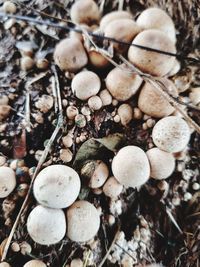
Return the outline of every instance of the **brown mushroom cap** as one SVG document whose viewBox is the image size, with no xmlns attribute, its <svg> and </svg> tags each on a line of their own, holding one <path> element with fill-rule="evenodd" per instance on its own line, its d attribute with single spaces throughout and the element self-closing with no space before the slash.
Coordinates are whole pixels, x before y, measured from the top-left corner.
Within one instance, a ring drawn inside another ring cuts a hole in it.
<svg viewBox="0 0 200 267">
<path fill-rule="evenodd" d="M 88 52 L 88 54 L 89 60 L 92 65 L 97 68 L 104 68 L 108 66 L 109 65 L 109 61 L 100 53 L 94 49 L 90 49 Z"/>
<path fill-rule="evenodd" d="M 126 42 L 131 42 L 133 39 L 141 30 L 136 23 L 136 22 L 130 19 L 116 19 L 118 20 L 111 21 L 106 27 L 104 31 L 105 36 L 111 38 Z M 128 46 L 122 45 L 115 43 L 113 43 L 113 47 L 119 52 L 123 52 L 127 50 Z"/>
<path fill-rule="evenodd" d="M 121 123 L 124 127 L 125 126 L 132 120 L 133 116 L 133 111 L 132 107 L 128 104 L 124 103 L 125 104 L 121 104 L 118 109 L 117 112 L 120 118 Z"/>
<path fill-rule="evenodd" d="M 68 38 L 61 40 L 56 46 L 54 52 L 54 56 L 55 64 L 58 65 L 61 70 L 72 72 L 76 72 L 82 68 L 87 64 L 88 60 L 87 55 L 83 46 L 81 42 L 78 38 Z"/>
<path fill-rule="evenodd" d="M 134 188 L 143 185 L 148 179 L 150 175 L 150 167 L 148 159 L 144 151 L 140 148 L 136 146 L 126 146 L 119 150 L 118 154 L 113 158 L 112 167 L 112 171 L 114 176 L 120 183 L 126 187 L 132 187 Z"/>
<path fill-rule="evenodd" d="M 149 8 L 143 11 L 137 19 L 136 23 L 137 21 L 138 26 L 144 29 L 156 29 L 162 31 L 175 43 L 176 41 L 176 36 L 175 27 L 173 21 L 169 15 L 163 10 L 159 8 L 153 7 L 154 8 Z"/>
<path fill-rule="evenodd" d="M 153 129 L 152 136 L 154 144 L 159 148 L 167 152 L 173 153 L 182 151 L 187 145 L 189 141 L 190 137 L 190 129 L 187 123 L 182 118 L 175 116 L 169 116 L 164 118 L 163 118 L 156 123 Z"/>
<path fill-rule="evenodd" d="M 87 201 L 82 200 L 80 201 L 76 201 L 67 211 L 67 216 L 68 226 L 67 235 L 72 241 L 79 242 L 86 242 L 93 238 L 97 233 L 99 229 L 100 223 L 99 213 L 98 212 L 96 208 L 92 204 Z"/>
<path fill-rule="evenodd" d="M 122 70 L 121 68 L 117 67 L 116 67 L 109 72 L 106 78 L 106 86 L 109 91 L 113 97 L 120 101 L 125 101 L 132 97 L 137 91 L 142 83 L 142 79 L 139 75 L 131 73 L 126 72 L 126 70 Z M 120 65 L 123 68 L 125 68 L 124 64 Z"/>
<path fill-rule="evenodd" d="M 70 16 L 72 21 L 78 24 L 84 23 L 83 24 L 91 25 L 99 21 L 100 17 L 100 12 L 98 8 L 98 5 L 92 0 L 77 0 L 72 6 L 70 12 Z"/>
<path fill-rule="evenodd" d="M 153 148 L 149 150 L 146 153 L 150 163 L 151 174 L 150 174 L 152 178 L 157 179 L 165 179 L 169 177 L 173 172 L 175 168 L 175 159 L 172 154 L 159 149 L 160 148 Z"/>
<path fill-rule="evenodd" d="M 28 262 L 22 267 L 46 267 L 47 265 L 43 262 L 40 260 L 32 260 Z"/>
<path fill-rule="evenodd" d="M 2 166 L 0 168 L 0 198 L 6 198 L 14 189 L 16 185 L 16 179 L 15 172 L 10 167 Z"/>
<path fill-rule="evenodd" d="M 123 186 L 116 180 L 114 176 L 113 176 L 109 178 L 106 182 L 103 187 L 103 191 L 105 195 L 113 199 L 116 199 L 121 193 L 123 189 Z"/>
<path fill-rule="evenodd" d="M 147 82 L 146 81 L 140 92 L 138 100 L 138 107 L 139 107 L 141 111 L 150 116 L 157 118 L 161 118 L 169 115 L 173 113 L 174 109 L 170 103 L 163 97 L 151 83 Z M 177 97 L 178 95 L 178 91 L 174 84 L 171 80 L 164 78 L 166 79 L 162 79 L 170 94 Z"/>
<path fill-rule="evenodd" d="M 131 46 L 128 52 L 128 57 L 131 62 L 143 72 L 151 74 L 155 76 L 163 76 L 167 74 L 174 66 L 175 57 L 166 55 L 152 51 L 148 51 L 137 47 Z M 160 50 L 165 52 L 176 53 L 176 49 L 174 44 L 166 35 L 166 34 L 158 30 L 152 29 L 143 31 L 136 36 L 132 43 L 138 45 L 144 46 L 155 49 Z"/>
</svg>

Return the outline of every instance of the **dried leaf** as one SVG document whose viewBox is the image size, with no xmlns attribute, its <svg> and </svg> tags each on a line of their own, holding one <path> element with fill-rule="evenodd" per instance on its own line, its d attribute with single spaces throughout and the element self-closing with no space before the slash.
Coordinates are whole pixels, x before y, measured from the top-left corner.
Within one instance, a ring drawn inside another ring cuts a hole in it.
<svg viewBox="0 0 200 267">
<path fill-rule="evenodd" d="M 94 139 L 103 145 L 108 149 L 114 152 L 116 152 L 118 149 L 120 145 L 124 140 L 124 138 L 123 134 L 118 133 L 112 134 L 106 137 L 99 139 Z"/>
</svg>

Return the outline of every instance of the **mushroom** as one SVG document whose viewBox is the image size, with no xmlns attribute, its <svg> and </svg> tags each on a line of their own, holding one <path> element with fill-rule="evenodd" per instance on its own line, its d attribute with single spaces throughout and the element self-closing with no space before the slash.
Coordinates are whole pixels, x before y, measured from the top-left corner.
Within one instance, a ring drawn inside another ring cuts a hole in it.
<svg viewBox="0 0 200 267">
<path fill-rule="evenodd" d="M 119 150 L 119 151 L 113 159 L 112 164 L 112 171 L 114 176 L 120 183 L 126 187 L 132 187 L 134 188 L 143 185 L 148 179 L 150 175 L 150 167 L 148 159 L 144 151 L 140 148 L 136 146 L 126 146 Z"/>
<path fill-rule="evenodd" d="M 103 104 L 102 105 L 102 101 L 100 97 L 98 96 L 93 96 L 89 98 L 88 103 L 89 108 L 94 111 L 96 110 L 100 110 Z"/>
<path fill-rule="evenodd" d="M 92 0 L 77 0 L 72 6 L 70 11 L 70 15 L 71 19 L 74 23 L 81 24 L 81 23 L 84 24 L 91 25 L 99 21 L 100 19 L 100 12 L 98 8 L 98 5 Z"/>
<path fill-rule="evenodd" d="M 36 243 L 43 245 L 50 245 L 55 244 L 62 240 L 66 232 L 66 221 L 64 212 L 60 209 L 53 209 L 45 207 L 39 205 L 32 210 L 28 217 L 27 222 L 27 229 L 30 236 Z"/>
<path fill-rule="evenodd" d="M 180 71 L 181 67 L 181 66 L 180 62 L 176 59 L 175 60 L 173 67 L 170 71 L 170 72 L 166 74 L 168 75 L 166 76 L 171 77 L 175 75 Z"/>
<path fill-rule="evenodd" d="M 83 46 L 81 42 L 78 38 L 68 38 L 61 40 L 56 46 L 54 52 L 54 56 L 55 64 L 62 70 L 72 72 L 76 72 L 82 68 L 87 64 L 88 60 L 87 55 Z"/>
<path fill-rule="evenodd" d="M 74 77 L 71 84 L 72 90 L 73 92 L 76 96 L 78 98 L 81 100 L 86 100 L 92 96 L 96 95 L 99 91 L 101 86 L 101 82 L 99 76 L 98 78 L 97 74 L 91 71 L 82 71 L 74 76 Z"/>
<path fill-rule="evenodd" d="M 141 111 L 150 116 L 157 118 L 161 118 L 169 115 L 173 113 L 174 109 L 170 103 L 158 92 L 156 87 L 150 83 L 149 82 L 145 82 L 140 92 L 138 100 L 138 106 Z M 178 95 L 178 92 L 173 82 L 166 78 L 162 80 L 167 89 L 169 93 L 175 97 L 179 96 Z"/>
<path fill-rule="evenodd" d="M 175 27 L 173 21 L 169 15 L 163 10 L 159 8 L 153 7 L 145 10 L 141 13 L 137 19 L 136 24 L 137 22 L 138 26 L 145 30 L 150 29 L 156 29 L 162 31 L 167 37 L 171 39 L 171 41 L 175 43 L 176 41 L 176 36 Z"/>
<path fill-rule="evenodd" d="M 16 177 L 15 173 L 10 167 L 2 166 L 0 168 L 0 198 L 5 198 L 9 195 L 11 194 L 11 193 L 14 189 L 16 185 Z"/>
<path fill-rule="evenodd" d="M 194 105 L 196 105 L 200 106 L 200 87 L 194 87 L 196 88 L 192 88 L 189 94 L 189 97 L 191 101 Z"/>
<path fill-rule="evenodd" d="M 138 75 L 133 73 L 130 73 L 126 72 L 126 68 L 124 64 L 123 64 L 119 66 L 121 67 L 117 67 L 111 70 L 108 74 L 106 78 L 106 86 L 109 91 L 113 97 L 120 101 L 125 101 L 131 98 L 138 90 L 142 82 L 142 78 Z"/>
<path fill-rule="evenodd" d="M 105 37 L 113 38 L 118 40 L 120 41 L 127 42 L 127 43 L 131 42 L 136 35 L 141 31 L 139 27 L 137 26 L 136 22 L 131 19 L 127 19 L 125 18 L 123 19 L 119 19 L 112 21 L 105 27 L 104 32 Z M 118 52 L 124 52 L 127 50 L 128 46 L 119 44 L 115 42 L 113 42 L 113 46 L 116 50 Z"/>
<path fill-rule="evenodd" d="M 27 71 L 32 69 L 35 63 L 33 59 L 31 57 L 27 56 L 23 57 L 20 59 L 20 64 L 21 70 L 26 71 Z"/>
<path fill-rule="evenodd" d="M 114 176 L 113 176 L 108 179 L 103 187 L 103 191 L 105 195 L 113 199 L 116 199 L 121 193 L 123 189 L 123 186 L 116 180 Z"/>
<path fill-rule="evenodd" d="M 117 111 L 120 118 L 121 123 L 124 127 L 125 126 L 132 120 L 133 116 L 133 112 L 132 107 L 128 104 L 123 104 L 119 106 L 118 111 Z"/>
<path fill-rule="evenodd" d="M 70 264 L 70 267 L 84 267 L 83 261 L 79 258 L 75 258 L 77 259 L 73 259 Z"/>
<path fill-rule="evenodd" d="M 32 260 L 28 262 L 22 267 L 46 267 L 47 265 L 43 262 L 40 260 Z"/>
<path fill-rule="evenodd" d="M 143 49 L 134 46 L 130 46 L 128 53 L 128 58 L 130 61 L 132 63 L 142 71 L 150 74 L 156 76 L 163 76 L 167 74 L 174 67 L 175 57 L 156 52 Z M 166 52 L 172 53 L 176 53 L 176 49 L 174 44 L 166 35 L 166 34 L 158 30 L 152 29 L 143 31 L 136 36 L 132 43 L 138 45 L 147 47 Z"/>
<path fill-rule="evenodd" d="M 99 94 L 99 95 L 102 101 L 103 106 L 107 106 L 111 104 L 112 102 L 112 97 L 108 90 L 106 89 L 102 90 Z"/>
<path fill-rule="evenodd" d="M 7 105 L 0 105 L 0 122 L 7 118 L 9 115 L 11 110 L 11 106 Z"/>
<path fill-rule="evenodd" d="M 89 201 L 79 200 L 81 201 L 76 201 L 67 211 L 67 216 L 68 226 L 67 235 L 72 241 L 79 242 L 86 242 L 93 238 L 97 233 L 99 229 L 100 225 L 100 219 L 99 214 L 97 210 L 94 205 L 88 202 Z"/>
<path fill-rule="evenodd" d="M 108 66 L 109 65 L 109 61 L 99 52 L 94 49 L 96 48 L 90 48 L 88 51 L 88 57 L 90 62 L 94 67 L 99 68 L 104 68 Z"/>
<path fill-rule="evenodd" d="M 159 180 L 168 178 L 173 172 L 175 168 L 175 159 L 172 154 L 161 150 L 158 148 L 153 148 L 149 150 L 146 153 L 150 163 L 150 176 L 155 179 L 157 179 Z"/>
<path fill-rule="evenodd" d="M 164 118 L 163 118 L 156 123 L 153 129 L 152 136 L 154 144 L 159 148 L 167 152 L 173 153 L 182 151 L 187 145 L 189 141 L 190 137 L 190 129 L 188 125 L 185 121 L 185 120 L 179 117 L 175 116 L 169 116 Z"/>
<path fill-rule="evenodd" d="M 103 161 L 99 160 L 91 160 L 84 165 L 81 170 L 81 175 L 88 181 L 90 189 L 91 188 L 98 188 L 102 186 L 105 182 L 107 179 L 109 175 L 109 170 L 107 166 Z"/>
<path fill-rule="evenodd" d="M 11 265 L 9 263 L 5 262 L 1 262 L 0 265 L 0 267 L 11 267 Z"/>
<path fill-rule="evenodd" d="M 38 174 L 34 182 L 33 189 L 34 195 L 37 201 L 41 204 L 47 207 L 54 208 L 65 208 L 71 205 L 77 198 L 80 191 L 80 180 L 79 176 L 75 170 L 70 167 L 63 165 L 53 165 L 45 168 Z"/>
<path fill-rule="evenodd" d="M 115 20 L 122 19 L 131 19 L 133 18 L 132 14 L 126 11 L 118 10 L 120 11 L 113 11 L 109 13 L 102 17 L 101 21 L 100 22 L 100 28 L 103 32 L 105 30 L 106 26 L 110 23 Z"/>
<path fill-rule="evenodd" d="M 17 12 L 17 8 L 15 4 L 16 3 L 14 3 L 10 1 L 5 1 L 3 5 L 3 10 L 5 13 L 9 13 L 13 14 Z"/>
</svg>

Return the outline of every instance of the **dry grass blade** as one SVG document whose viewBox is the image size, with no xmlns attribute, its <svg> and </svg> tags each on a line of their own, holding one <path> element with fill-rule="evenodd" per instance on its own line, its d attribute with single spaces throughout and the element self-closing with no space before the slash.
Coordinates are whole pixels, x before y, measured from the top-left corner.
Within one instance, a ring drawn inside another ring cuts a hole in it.
<svg viewBox="0 0 200 267">
<path fill-rule="evenodd" d="M 166 212 L 170 219 L 181 234 L 183 234 L 183 232 L 178 224 L 175 219 L 170 210 L 166 207 Z"/>
</svg>

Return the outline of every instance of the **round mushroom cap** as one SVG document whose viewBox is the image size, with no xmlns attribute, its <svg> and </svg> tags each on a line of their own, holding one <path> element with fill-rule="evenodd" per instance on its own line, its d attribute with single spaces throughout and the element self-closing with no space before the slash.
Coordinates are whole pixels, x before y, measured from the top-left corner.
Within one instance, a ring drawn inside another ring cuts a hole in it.
<svg viewBox="0 0 200 267">
<path fill-rule="evenodd" d="M 135 36 L 141 31 L 136 22 L 131 19 L 127 19 L 125 18 L 123 19 L 118 19 L 110 22 L 106 27 L 104 31 L 104 32 L 105 37 L 113 38 L 121 41 L 128 42 L 128 43 L 132 41 Z M 118 44 L 118 43 L 113 42 L 113 47 L 119 52 L 123 52 L 127 50 L 128 46 Z"/>
<path fill-rule="evenodd" d="M 70 12 L 70 16 L 72 21 L 78 24 L 84 24 L 91 25 L 99 21 L 100 19 L 100 12 L 98 8 L 98 5 L 92 0 L 77 0 L 72 6 Z"/>
<path fill-rule="evenodd" d="M 73 92 L 76 96 L 78 98 L 81 100 L 86 100 L 92 96 L 96 95 L 99 91 L 101 86 L 101 82 L 99 76 L 98 78 L 97 74 L 91 71 L 83 71 L 75 75 L 72 81 L 71 86 Z"/>
<path fill-rule="evenodd" d="M 143 11 L 137 19 L 136 23 L 137 21 L 138 26 L 146 30 L 147 29 L 156 29 L 164 32 L 166 36 L 168 36 L 171 40 L 171 41 L 175 43 L 176 41 L 176 36 L 175 27 L 173 21 L 169 15 L 163 10 L 159 8 L 153 7 L 154 8 L 149 8 Z"/>
<path fill-rule="evenodd" d="M 174 109 L 172 105 L 158 92 L 156 87 L 154 87 L 151 83 L 147 82 L 146 81 L 140 92 L 138 100 L 138 106 L 141 111 L 150 116 L 157 118 L 161 118 L 169 115 L 173 113 Z M 164 83 L 167 88 L 169 93 L 174 96 L 178 97 L 178 91 L 174 84 L 171 80 L 167 79 L 163 79 Z"/>
<path fill-rule="evenodd" d="M 47 265 L 43 262 L 40 260 L 32 260 L 28 262 L 22 267 L 46 267 Z"/>
<path fill-rule="evenodd" d="M 123 189 L 123 186 L 116 180 L 114 176 L 113 176 L 109 178 L 106 182 L 103 187 L 103 191 L 105 195 L 113 199 L 116 199 L 121 193 Z"/>
<path fill-rule="evenodd" d="M 120 183 L 126 187 L 132 187 L 134 188 L 142 185 L 149 179 L 150 173 L 150 167 L 148 159 L 144 151 L 140 148 L 136 146 L 126 146 L 119 150 L 118 154 L 113 158 L 112 167 L 112 171 L 114 176 Z"/>
<path fill-rule="evenodd" d="M 0 267 L 11 267 L 11 265 L 9 263 L 5 262 L 1 262 L 0 265 Z"/>
<path fill-rule="evenodd" d="M 159 148 L 167 152 L 173 153 L 182 151 L 187 145 L 189 141 L 190 137 L 190 129 L 187 123 L 181 118 L 177 116 L 169 116 L 164 118 L 163 118 L 156 123 L 153 129 L 152 136 L 154 144 Z"/>
<path fill-rule="evenodd" d="M 49 208 L 39 205 L 32 210 L 28 217 L 27 222 L 27 229 L 30 236 L 36 243 L 43 245 L 50 245 L 55 244 L 62 240 L 66 232 L 66 221 L 64 212 L 60 209 L 53 209 Z"/>
<path fill-rule="evenodd" d="M 106 78 L 106 86 L 109 91 L 113 97 L 120 101 L 125 101 L 131 98 L 137 92 L 139 88 L 142 83 L 142 78 L 138 75 L 133 73 L 129 73 L 122 69 L 118 67 L 116 67 L 109 72 Z M 120 65 L 123 68 L 125 68 L 124 64 Z"/>
<path fill-rule="evenodd" d="M 34 182 L 33 189 L 34 195 L 37 201 L 44 206 L 52 208 L 65 208 L 71 205 L 77 198 L 80 191 L 80 179 L 78 174 L 75 170 L 70 167 L 63 165 L 53 165 L 45 168 L 38 174 Z"/>
<path fill-rule="evenodd" d="M 132 120 L 133 116 L 133 111 L 132 107 L 128 104 L 124 103 L 125 104 L 121 104 L 118 109 L 118 111 L 117 111 L 120 118 L 121 123 L 124 127 L 125 126 Z"/>
<path fill-rule="evenodd" d="M 56 65 L 62 70 L 72 72 L 76 72 L 82 68 L 87 64 L 88 60 L 88 58 L 85 50 L 81 42 L 78 38 L 68 38 L 61 40 L 56 46 L 54 52 L 54 60 Z"/>
<path fill-rule="evenodd" d="M 128 58 L 130 61 L 132 63 L 142 71 L 150 74 L 156 76 L 163 76 L 167 74 L 174 67 L 175 57 L 167 55 L 152 51 L 148 51 L 134 46 L 130 46 L 128 53 Z M 165 52 L 176 53 L 176 49 L 174 44 L 166 35 L 166 34 L 158 30 L 152 29 L 143 31 L 136 36 L 132 43 L 137 45 L 144 46 L 155 49 L 160 50 Z"/>
<path fill-rule="evenodd" d="M 102 17 L 102 18 L 100 22 L 100 28 L 103 32 L 105 28 L 106 28 L 109 23 L 115 20 L 122 19 L 131 19 L 133 18 L 132 14 L 126 11 L 118 10 L 120 11 L 113 11 L 109 13 Z"/>
<path fill-rule="evenodd" d="M 6 198 L 14 189 L 16 185 L 16 178 L 15 173 L 12 168 L 4 166 L 1 166 L 0 169 L 0 198 Z"/>
<path fill-rule="evenodd" d="M 150 171 L 151 169 L 150 175 L 152 178 L 160 180 L 161 179 L 165 179 L 169 177 L 173 172 L 175 168 L 175 159 L 172 154 L 159 149 L 160 148 L 153 148 L 149 150 L 146 153 L 150 163 Z"/>
<path fill-rule="evenodd" d="M 104 68 L 108 66 L 109 65 L 109 61 L 99 52 L 94 49 L 91 49 L 88 51 L 88 55 L 90 63 L 96 68 Z"/>
<path fill-rule="evenodd" d="M 96 208 L 92 204 L 87 201 L 82 200 L 80 201 L 76 201 L 67 211 L 67 216 L 68 226 L 67 235 L 72 241 L 79 242 L 86 242 L 93 238 L 97 233 L 99 229 L 100 225 L 100 219 L 99 214 Z"/>
</svg>

